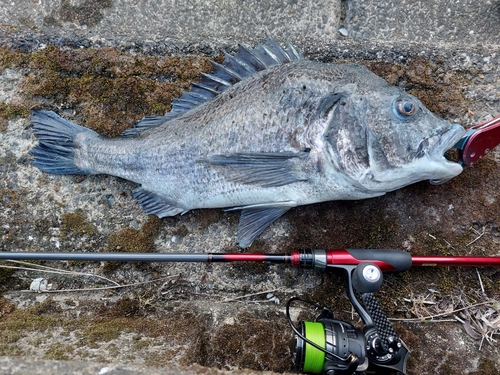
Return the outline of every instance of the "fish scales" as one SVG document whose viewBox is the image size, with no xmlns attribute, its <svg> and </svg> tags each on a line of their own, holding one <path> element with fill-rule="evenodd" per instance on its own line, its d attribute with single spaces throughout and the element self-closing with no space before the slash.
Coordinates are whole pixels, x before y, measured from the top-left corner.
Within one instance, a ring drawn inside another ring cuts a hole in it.
<svg viewBox="0 0 500 375">
<path fill-rule="evenodd" d="M 90 138 L 88 146 L 88 154 L 80 158 L 84 160 L 93 160 L 93 172 L 116 175 L 140 183 L 146 188 L 156 183 L 159 174 L 165 182 L 166 196 L 173 197 L 182 208 L 216 207 L 217 195 L 239 194 L 251 194 L 248 185 L 230 183 L 215 169 L 199 163 L 200 159 L 216 154 L 243 152 L 281 152 L 286 151 L 299 152 L 302 148 L 313 147 L 321 138 L 327 124 L 314 122 L 314 108 L 325 93 L 308 89 L 300 75 L 294 79 L 294 75 L 312 70 L 309 66 L 318 64 L 302 60 L 298 66 L 286 66 L 287 69 L 271 69 L 265 72 L 268 77 L 265 81 L 259 75 L 249 82 L 245 82 L 228 90 L 222 95 L 193 112 L 170 121 L 168 125 L 152 129 L 138 137 L 125 140 L 130 145 L 123 145 L 124 140 L 110 139 L 97 143 Z M 117 148 L 128 151 L 128 168 L 116 161 Z M 229 205 L 242 205 L 247 203 L 245 198 L 233 198 Z M 238 100 L 227 100 L 233 93 L 228 91 L 239 92 Z M 254 194 L 262 196 L 262 188 L 256 186 Z M 191 191 L 197 202 L 186 201 Z M 281 188 L 275 194 L 283 194 L 285 189 Z M 229 202 L 223 202 L 220 207 L 227 207 Z M 158 166 L 156 170 L 151 170 L 150 165 Z M 208 181 L 212 189 L 205 189 Z M 184 199 L 176 196 L 181 191 Z M 165 140 L 169 141 L 169 146 L 165 147 Z M 120 147 L 112 146 L 120 141 Z M 312 199 L 309 193 L 304 198 Z M 186 146 L 186 139 L 192 139 Z M 259 203 L 260 197 L 254 200 Z"/>
<path fill-rule="evenodd" d="M 391 85 L 364 67 L 354 64 L 329 64 L 307 60 L 290 48 L 282 48 L 271 38 L 251 51 L 243 48 L 234 57 L 227 57 L 222 65 L 214 64 L 214 73 L 207 75 L 187 93 L 173 103 L 173 110 L 165 116 L 144 119 L 120 137 L 106 138 L 60 117 L 53 112 L 35 111 L 32 120 L 34 133 L 40 142 L 32 151 L 32 164 L 46 172 L 64 174 L 107 174 L 121 177 L 140 184 L 133 194 L 145 211 L 162 217 L 175 215 L 197 208 L 225 208 L 242 210 L 238 237 L 240 246 L 248 247 L 261 232 L 291 207 L 330 200 L 371 198 L 424 179 L 439 180 L 452 178 L 461 172 L 461 166 L 446 160 L 442 155 L 466 133 L 462 127 L 439 118 L 428 111 L 416 98 Z"/>
</svg>

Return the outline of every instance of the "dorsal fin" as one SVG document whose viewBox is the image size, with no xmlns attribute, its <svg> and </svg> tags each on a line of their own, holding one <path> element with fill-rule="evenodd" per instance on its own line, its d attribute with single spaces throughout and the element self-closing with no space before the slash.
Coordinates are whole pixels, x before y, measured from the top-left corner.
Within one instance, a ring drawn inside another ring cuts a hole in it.
<svg viewBox="0 0 500 375">
<path fill-rule="evenodd" d="M 175 116 L 211 99 L 243 79 L 259 71 L 275 66 L 305 58 L 289 43 L 286 48 L 281 47 L 272 37 L 268 36 L 265 44 L 260 44 L 253 49 L 249 49 L 241 45 L 235 57 L 225 53 L 225 58 L 222 64 L 211 61 L 212 67 L 211 73 L 204 73 L 200 82 L 191 85 L 191 91 L 183 93 L 181 97 L 173 101 L 173 107 L 171 112 L 167 114 L 167 118 L 175 110 Z"/>
<path fill-rule="evenodd" d="M 212 67 L 211 73 L 203 73 L 200 82 L 191 84 L 191 88 L 189 92 L 183 92 L 180 98 L 174 99 L 172 103 L 172 110 L 164 116 L 156 117 L 147 117 L 140 121 L 132 128 L 125 131 L 122 135 L 129 136 L 133 136 L 138 134 L 147 129 L 161 125 L 166 121 L 176 117 L 201 104 L 209 101 L 224 91 L 238 82 L 258 72 L 269 68 L 273 66 L 285 64 L 290 62 L 304 59 L 304 56 L 295 49 L 289 42 L 285 49 L 268 35 L 266 43 L 260 44 L 253 49 L 249 49 L 239 44 L 239 51 L 233 56 L 225 53 L 225 59 L 221 64 L 211 61 Z"/>
<path fill-rule="evenodd" d="M 152 116 L 150 117 L 145 117 L 141 120 L 136 123 L 133 128 L 129 128 L 122 133 L 121 136 L 128 137 L 132 137 L 137 135 L 148 129 L 156 127 L 161 125 L 167 121 L 167 116 Z"/>
</svg>

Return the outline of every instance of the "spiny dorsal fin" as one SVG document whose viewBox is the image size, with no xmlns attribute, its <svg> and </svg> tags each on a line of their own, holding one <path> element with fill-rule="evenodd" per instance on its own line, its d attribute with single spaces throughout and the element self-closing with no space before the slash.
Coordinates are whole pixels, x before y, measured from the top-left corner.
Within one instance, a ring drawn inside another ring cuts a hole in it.
<svg viewBox="0 0 500 375">
<path fill-rule="evenodd" d="M 268 36 L 265 44 L 260 44 L 252 50 L 240 45 L 239 50 L 235 56 L 225 54 L 225 59 L 223 63 L 219 64 L 212 61 L 212 72 L 202 74 L 202 78 L 200 82 L 192 85 L 191 91 L 183 93 L 181 97 L 173 101 L 173 110 L 166 116 L 169 117 L 170 113 L 175 112 L 175 116 L 211 99 L 243 79 L 259 71 L 267 69 L 273 66 L 279 65 L 302 59 L 303 57 L 292 45 L 288 43 L 287 48 L 282 48 L 272 37 Z"/>
<path fill-rule="evenodd" d="M 304 56 L 300 53 L 289 42 L 285 48 L 278 44 L 273 38 L 268 35 L 266 43 L 260 44 L 253 49 L 249 49 L 239 44 L 239 51 L 233 56 L 225 53 L 225 59 L 221 64 L 211 61 L 212 67 L 211 73 L 203 73 L 200 82 L 191 84 L 191 88 L 189 92 L 183 92 L 180 98 L 174 99 L 172 103 L 172 110 L 163 116 L 153 118 L 147 117 L 137 123 L 134 128 L 129 129 L 122 135 L 129 136 L 133 136 L 138 134 L 147 129 L 161 125 L 166 121 L 176 117 L 201 104 L 209 101 L 224 91 L 238 82 L 258 72 L 269 68 L 273 66 L 285 64 L 290 62 L 304 59 Z"/>
</svg>

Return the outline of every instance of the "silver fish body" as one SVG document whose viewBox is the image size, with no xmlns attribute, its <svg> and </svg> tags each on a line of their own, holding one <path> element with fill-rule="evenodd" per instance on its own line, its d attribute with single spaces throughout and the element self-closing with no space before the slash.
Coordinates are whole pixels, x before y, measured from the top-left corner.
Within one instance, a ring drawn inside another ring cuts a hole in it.
<svg viewBox="0 0 500 375">
<path fill-rule="evenodd" d="M 324 201 L 360 199 L 378 196 L 421 180 L 446 180 L 454 177 L 462 171 L 461 165 L 446 160 L 443 155 L 465 134 L 464 129 L 432 114 L 414 97 L 391 85 L 365 68 L 355 64 L 329 64 L 305 60 L 291 47 L 281 49 L 273 39 L 253 50 L 242 49 L 233 60 L 229 55 L 223 65 L 214 64 L 214 74 L 209 75 L 174 104 L 173 112 L 163 117 L 145 119 L 121 137 L 107 138 L 63 119 L 51 112 L 36 111 L 32 119 L 34 132 L 41 143 L 32 151 L 34 165 L 45 171 L 53 173 L 109 174 L 130 180 L 142 185 L 133 193 L 146 212 L 161 216 L 171 216 L 198 208 L 230 208 L 243 209 L 239 229 L 239 245 L 246 248 L 273 221 L 292 207 Z"/>
</svg>

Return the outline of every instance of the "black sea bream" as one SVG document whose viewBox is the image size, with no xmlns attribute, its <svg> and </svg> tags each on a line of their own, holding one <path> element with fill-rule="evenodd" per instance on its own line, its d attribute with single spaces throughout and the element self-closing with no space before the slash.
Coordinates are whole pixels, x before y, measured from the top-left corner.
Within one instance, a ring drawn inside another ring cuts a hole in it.
<svg viewBox="0 0 500 375">
<path fill-rule="evenodd" d="M 429 112 L 418 99 L 391 85 L 362 66 L 354 64 L 330 64 L 306 60 L 293 46 L 282 47 L 269 37 L 267 42 L 251 50 L 241 47 L 235 56 L 226 55 L 223 64 L 213 63 L 213 73 L 204 75 L 200 83 L 193 83 L 191 90 L 173 102 L 173 109 L 166 116 L 146 118 L 117 138 L 107 138 L 47 111 L 35 111 L 32 118 L 33 132 L 40 142 L 31 152 L 33 165 L 45 172 L 59 174 L 107 174 L 120 177 L 141 184 L 133 193 L 146 212 L 160 217 L 177 215 L 198 208 L 228 208 L 242 210 L 238 238 L 241 247 L 248 247 L 263 230 L 292 207 L 330 200 L 349 200 L 375 197 L 422 180 L 446 180 L 454 177 L 462 171 L 461 165 L 446 160 L 443 155 L 466 133 L 462 126 L 445 121 Z"/>
</svg>

